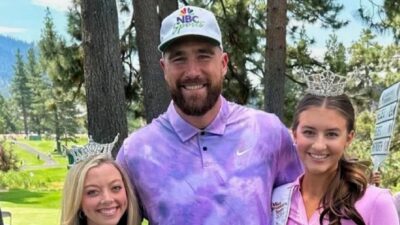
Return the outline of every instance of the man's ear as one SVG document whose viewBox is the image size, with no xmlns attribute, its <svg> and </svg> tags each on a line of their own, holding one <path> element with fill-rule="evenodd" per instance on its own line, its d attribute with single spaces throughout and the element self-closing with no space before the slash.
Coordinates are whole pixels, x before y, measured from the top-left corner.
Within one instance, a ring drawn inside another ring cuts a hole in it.
<svg viewBox="0 0 400 225">
<path fill-rule="evenodd" d="M 222 64 L 223 72 L 224 76 L 225 76 L 227 72 L 228 66 L 227 67 L 229 60 L 229 58 L 227 53 L 223 52 L 222 55 L 223 53 L 222 58 Z"/>
<path fill-rule="evenodd" d="M 163 60 L 165 60 L 163 56 L 160 60 L 160 65 L 163 71 L 164 71 L 165 67 L 165 61 Z"/>
</svg>

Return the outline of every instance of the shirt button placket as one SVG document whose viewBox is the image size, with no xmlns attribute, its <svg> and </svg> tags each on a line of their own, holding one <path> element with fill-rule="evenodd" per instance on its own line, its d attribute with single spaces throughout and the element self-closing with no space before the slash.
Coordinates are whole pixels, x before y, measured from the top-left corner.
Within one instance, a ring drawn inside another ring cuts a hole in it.
<svg viewBox="0 0 400 225">
<path fill-rule="evenodd" d="M 208 148 L 206 144 L 206 132 L 204 131 L 200 131 L 199 140 L 199 145 L 201 149 L 202 152 L 201 152 L 203 164 L 203 167 L 208 167 L 210 164 Z"/>
</svg>

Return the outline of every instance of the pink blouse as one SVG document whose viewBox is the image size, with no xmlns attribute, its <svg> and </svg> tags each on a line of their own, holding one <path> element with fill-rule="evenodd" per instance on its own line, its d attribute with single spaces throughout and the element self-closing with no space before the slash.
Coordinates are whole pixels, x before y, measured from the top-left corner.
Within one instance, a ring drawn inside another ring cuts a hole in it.
<svg viewBox="0 0 400 225">
<path fill-rule="evenodd" d="M 356 202 L 355 207 L 364 220 L 366 225 L 399 225 L 399 220 L 392 196 L 389 191 L 390 190 L 380 188 L 373 186 L 369 186 L 361 199 Z M 319 218 L 322 211 L 323 210 L 315 211 L 308 222 L 307 221 L 306 211 L 301 194 L 300 189 L 299 179 L 296 179 L 291 200 L 291 204 L 288 222 L 287 225 L 319 225 Z M 354 221 L 343 219 L 341 221 L 342 225 L 355 225 Z M 328 221 L 324 220 L 323 225 L 328 224 Z"/>
</svg>

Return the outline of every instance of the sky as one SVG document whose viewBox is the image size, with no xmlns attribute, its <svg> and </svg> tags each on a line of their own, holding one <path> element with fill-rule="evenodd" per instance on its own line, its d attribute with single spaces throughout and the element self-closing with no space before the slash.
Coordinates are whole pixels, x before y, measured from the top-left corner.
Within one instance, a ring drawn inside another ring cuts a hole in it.
<svg viewBox="0 0 400 225">
<path fill-rule="evenodd" d="M 0 34 L 7 36 L 13 37 L 13 38 L 29 42 L 37 42 L 39 41 L 44 22 L 46 7 L 49 7 L 55 26 L 56 31 L 62 35 L 66 35 L 67 23 L 66 13 L 71 3 L 71 0 L 0 0 Z"/>
<path fill-rule="evenodd" d="M 363 7 L 368 7 L 367 9 L 372 12 L 371 4 L 369 4 L 369 0 L 337 0 L 338 3 L 343 4 L 344 8 L 340 14 L 338 18 L 342 20 L 348 20 L 349 24 L 343 28 L 334 32 L 338 36 L 338 40 L 343 43 L 346 47 L 350 47 L 352 43 L 356 42 L 361 34 L 363 29 L 367 28 L 359 16 L 357 10 L 360 6 L 361 3 Z M 325 44 L 329 37 L 329 35 L 333 33 L 332 29 L 324 29 L 317 25 L 312 25 L 306 24 L 305 26 L 308 36 L 316 38 L 316 43 L 312 49 L 314 56 L 320 57 L 325 51 Z M 373 32 L 377 35 L 376 40 L 379 44 L 383 45 L 387 45 L 394 42 L 391 32 L 382 33 Z M 381 5 L 384 0 L 374 0 L 374 3 Z"/>
<path fill-rule="evenodd" d="M 69 37 L 66 32 L 67 26 L 66 12 L 71 4 L 71 0 L 0 0 L 0 34 L 13 37 L 17 39 L 29 42 L 39 42 L 44 19 L 46 7 L 49 7 L 54 21 L 56 31 L 68 40 Z M 343 43 L 347 47 L 357 40 L 363 28 L 361 20 L 357 16 L 357 9 L 360 3 L 367 0 L 339 0 L 337 1 L 345 6 L 344 10 L 338 18 L 350 21 L 349 25 L 342 29 L 335 32 L 338 36 L 339 41 Z M 306 24 L 305 26 L 308 34 L 316 39 L 316 44 L 311 49 L 314 56 L 318 57 L 323 54 L 325 47 L 324 47 L 329 34 L 333 34 L 331 30 L 323 29 L 319 26 Z M 377 41 L 381 44 L 387 44 L 393 41 L 390 32 L 386 34 L 379 34 Z M 383 0 L 374 0 L 380 2 Z"/>
</svg>

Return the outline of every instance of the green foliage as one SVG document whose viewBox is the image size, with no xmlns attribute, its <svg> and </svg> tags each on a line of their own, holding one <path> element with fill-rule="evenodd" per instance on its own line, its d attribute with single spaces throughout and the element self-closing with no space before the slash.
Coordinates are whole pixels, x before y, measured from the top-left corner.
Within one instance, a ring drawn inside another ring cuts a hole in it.
<svg viewBox="0 0 400 225">
<path fill-rule="evenodd" d="M 9 189 L 18 189 L 41 190 L 61 190 L 67 171 L 66 167 L 60 168 L 54 168 L 26 171 L 10 171 L 6 173 L 0 171 L 2 179 L 0 181 L 0 187 L 4 189 L 4 188 Z"/>
<path fill-rule="evenodd" d="M 13 103 L 11 99 L 5 99 L 0 94 L 0 133 L 4 134 L 8 133 L 17 132 L 18 130 L 17 125 L 18 127 L 18 122 L 16 121 L 18 118 L 18 113 L 16 113 L 15 104 L 11 104 Z"/>
<path fill-rule="evenodd" d="M 347 71 L 346 58 L 346 49 L 344 45 L 338 41 L 338 39 L 337 35 L 333 34 L 331 35 L 330 35 L 328 40 L 326 44 L 327 49 L 324 58 L 324 62 L 328 65 L 329 65 L 331 71 L 342 75 L 345 75 Z"/>
<path fill-rule="evenodd" d="M 28 87 L 30 88 L 32 95 L 31 104 L 31 108 L 29 112 L 30 118 L 30 127 L 32 132 L 34 132 L 40 136 L 45 131 L 49 131 L 49 127 L 46 126 L 45 121 L 49 119 L 50 115 L 46 106 L 46 101 L 50 92 L 49 87 L 49 82 L 46 80 L 44 75 L 41 71 L 40 65 L 38 64 L 34 50 L 31 48 L 28 52 L 28 61 L 25 65 L 26 70 L 28 79 Z"/>
<path fill-rule="evenodd" d="M 383 47 L 374 41 L 375 37 L 371 35 L 370 31 L 366 30 L 357 42 L 353 44 L 350 50 L 351 55 L 350 66 L 358 65 L 361 68 L 359 80 L 353 80 L 349 83 L 353 83 L 353 89 L 350 89 L 353 102 L 356 107 L 358 113 L 357 120 L 357 137 L 348 152 L 361 159 L 370 160 L 370 156 L 372 141 L 374 137 L 375 125 L 375 117 L 376 109 L 378 105 L 379 97 L 383 90 L 393 84 L 400 81 L 400 72 L 399 61 L 393 56 L 400 51 L 399 46 L 393 45 Z M 391 143 L 390 152 L 388 157 L 380 168 L 383 178 L 382 185 L 396 191 L 400 190 L 399 181 L 400 183 L 400 176 L 398 172 L 400 166 L 398 162 L 400 161 L 400 116 L 398 115 L 394 132 Z M 373 111 L 369 111 L 372 107 Z"/>
<path fill-rule="evenodd" d="M 349 50 L 350 56 L 348 73 L 352 73 L 355 76 L 347 87 L 347 90 L 350 95 L 357 110 L 359 112 L 370 109 L 373 105 L 372 103 L 378 99 L 382 88 L 377 88 L 377 82 L 374 81 L 378 79 L 377 75 L 381 70 L 381 56 L 383 48 L 375 39 L 375 35 L 372 34 L 371 30 L 365 29 L 358 40 L 352 44 Z"/>
<path fill-rule="evenodd" d="M 334 1 L 326 1 L 304 0 L 288 0 L 288 11 L 292 14 L 292 18 L 299 21 L 306 21 L 312 24 L 316 23 L 317 21 L 321 22 L 322 27 L 326 28 L 330 27 L 334 29 L 338 29 L 348 24 L 348 21 L 342 21 L 338 19 L 338 14 L 343 9 L 343 5 L 339 4 Z"/>
<path fill-rule="evenodd" d="M 65 41 L 61 39 L 55 30 L 50 12 L 47 10 L 44 27 L 39 43 L 40 51 L 40 60 L 43 71 L 48 75 L 50 84 L 45 85 L 48 91 L 46 96 L 45 107 L 48 111 L 49 117 L 46 121 L 49 122 L 51 130 L 56 136 L 57 149 L 61 154 L 61 142 L 74 142 L 78 132 L 82 131 L 78 120 L 80 112 L 79 107 L 79 100 L 82 96 L 80 86 L 82 82 L 79 77 L 83 74 L 82 68 L 81 55 L 78 47 L 74 45 L 67 47 Z"/>
<path fill-rule="evenodd" d="M 378 4 L 374 1 L 360 0 L 360 7 L 358 11 L 360 16 L 370 27 L 383 33 L 384 31 L 391 30 L 394 38 L 398 41 L 400 40 L 400 5 L 398 0 L 386 0 L 378 1 L 384 3 Z"/>
<path fill-rule="evenodd" d="M 19 109 L 22 113 L 24 125 L 24 129 L 26 136 L 29 130 L 28 123 L 28 113 L 30 109 L 31 105 L 31 101 L 32 95 L 31 90 L 28 85 L 28 77 L 26 71 L 24 67 L 24 62 L 21 54 L 19 49 L 16 54 L 16 62 L 14 66 L 14 76 L 12 82 L 11 88 L 13 97 L 18 105 Z"/>
<path fill-rule="evenodd" d="M 230 100 L 242 104 L 246 104 L 250 98 L 255 96 L 255 91 L 250 82 L 249 73 L 253 73 L 261 78 L 264 70 L 262 61 L 263 51 L 259 45 L 264 36 L 264 29 L 260 26 L 266 20 L 262 21 L 265 10 L 265 2 L 257 0 L 243 0 L 241 1 L 223 1 L 214 3 L 210 9 L 215 13 L 223 34 L 223 44 L 224 48 L 229 54 L 230 60 L 228 63 L 228 71 L 225 77 L 224 84 L 224 96 Z"/>
<path fill-rule="evenodd" d="M 19 162 L 17 157 L 13 151 L 12 145 L 3 141 L 1 141 L 0 144 L 0 171 L 7 172 L 11 171 L 12 170 L 17 170 L 18 168 L 18 162 Z"/>
<path fill-rule="evenodd" d="M 307 36 L 306 31 L 304 27 L 302 27 L 299 31 L 298 33 L 293 33 L 292 32 L 291 37 L 294 41 L 293 40 L 293 45 L 289 45 L 287 48 L 287 66 L 290 72 L 292 69 L 299 68 L 308 68 L 314 65 L 319 63 L 310 56 L 311 52 L 310 48 L 315 41 L 311 38 Z M 293 76 L 297 74 L 289 73 Z"/>
</svg>

